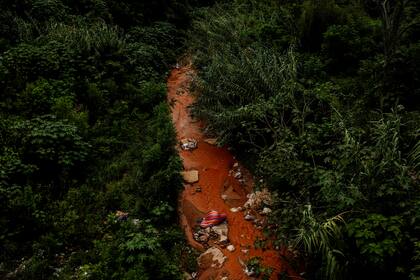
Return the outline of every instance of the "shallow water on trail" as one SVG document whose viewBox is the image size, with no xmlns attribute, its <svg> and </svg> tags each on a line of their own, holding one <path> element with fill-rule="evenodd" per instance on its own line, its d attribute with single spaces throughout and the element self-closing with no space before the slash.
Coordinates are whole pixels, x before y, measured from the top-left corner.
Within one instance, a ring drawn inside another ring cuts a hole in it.
<svg viewBox="0 0 420 280">
<path fill-rule="evenodd" d="M 236 248 L 232 253 L 225 248 L 219 247 L 227 258 L 222 268 L 208 268 L 199 270 L 199 279 L 221 279 L 226 276 L 230 280 L 250 279 L 244 272 L 244 263 L 252 257 L 261 257 L 261 264 L 274 270 L 271 279 L 277 279 L 277 275 L 281 272 L 287 270 L 289 274 L 293 274 L 283 260 L 279 250 L 269 249 L 254 249 L 254 241 L 262 237 L 261 231 L 255 228 L 251 222 L 245 220 L 243 212 L 232 213 L 229 208 L 242 206 L 247 199 L 246 195 L 252 190 L 253 181 L 250 173 L 238 163 L 246 183 L 241 184 L 230 172 L 237 161 L 227 148 L 213 145 L 206 142 L 206 137 L 202 131 L 204 127 L 202 123 L 191 118 L 189 111 L 189 107 L 195 99 L 189 92 L 188 88 L 195 71 L 189 66 L 185 66 L 178 69 L 173 69 L 167 81 L 168 91 L 168 101 L 171 106 L 172 118 L 177 134 L 178 141 L 185 138 L 192 138 L 198 141 L 198 145 L 196 149 L 190 151 L 182 150 L 178 144 L 179 153 L 184 165 L 184 170 L 197 170 L 199 174 L 199 181 L 193 184 L 184 183 L 184 189 L 180 197 L 179 205 L 180 219 L 189 244 L 199 250 L 204 250 L 203 246 L 193 239 L 193 230 L 196 225 L 198 218 L 203 217 L 208 211 L 213 210 L 226 213 L 229 230 L 228 236 L 230 243 Z M 197 191 L 198 186 L 202 191 Z"/>
</svg>

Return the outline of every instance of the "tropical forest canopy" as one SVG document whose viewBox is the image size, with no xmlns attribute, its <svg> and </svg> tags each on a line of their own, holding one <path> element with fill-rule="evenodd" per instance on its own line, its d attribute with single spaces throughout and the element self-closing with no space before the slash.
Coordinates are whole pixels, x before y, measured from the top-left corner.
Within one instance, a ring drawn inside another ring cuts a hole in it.
<svg viewBox="0 0 420 280">
<path fill-rule="evenodd" d="M 420 146 L 419 141 L 420 105 L 420 2 L 401 0 L 390 1 L 324 0 L 289 1 L 264 1 L 239 0 L 216 4 L 210 8 L 202 9 L 193 23 L 188 43 L 200 76 L 195 85 L 197 100 L 193 113 L 206 121 L 208 131 L 218 137 L 221 143 L 233 147 L 255 174 L 262 179 L 261 187 L 267 186 L 277 195 L 275 210 L 271 218 L 275 226 L 274 233 L 279 241 L 297 250 L 306 267 L 304 277 L 310 279 L 415 279 L 420 276 Z"/>
<path fill-rule="evenodd" d="M 185 53 L 191 57 L 198 74 L 192 88 L 197 99 L 191 113 L 206 122 L 208 133 L 217 137 L 220 145 L 229 145 L 259 180 L 256 188 L 268 187 L 275 196 L 270 232 L 282 246 L 288 246 L 292 252 L 288 260 L 307 279 L 416 279 L 420 276 L 420 114 L 419 110 L 420 92 L 420 2 L 413 0 L 298 0 L 169 1 L 97 0 L 0 0 L 0 278 L 13 279 L 182 279 L 183 271 L 195 270 L 177 220 L 177 198 L 182 182 L 179 172 L 183 166 L 174 148 L 176 141 L 166 99 L 166 75 L 178 57 Z M 116 212 L 128 214 L 129 222 L 121 223 Z"/>
<path fill-rule="evenodd" d="M 174 149 L 175 137 L 166 102 L 166 74 L 179 54 L 181 43 L 181 32 L 189 22 L 187 15 L 192 3 L 184 1 L 29 0 L 1 0 L 0 6 L 0 278 L 15 279 L 181 279 L 180 256 L 185 247 L 182 233 L 178 226 L 176 210 L 177 194 L 181 184 L 179 173 L 182 165 Z M 126 212 L 133 223 L 120 223 L 116 218 L 116 211 Z"/>
</svg>

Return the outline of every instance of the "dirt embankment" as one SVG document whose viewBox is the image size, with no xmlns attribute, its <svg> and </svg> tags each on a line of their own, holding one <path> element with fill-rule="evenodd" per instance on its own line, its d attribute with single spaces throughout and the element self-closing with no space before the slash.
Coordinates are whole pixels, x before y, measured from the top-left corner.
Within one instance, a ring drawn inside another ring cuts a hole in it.
<svg viewBox="0 0 420 280">
<path fill-rule="evenodd" d="M 194 99 L 188 91 L 188 87 L 195 73 L 189 65 L 172 70 L 168 80 L 168 99 L 172 109 L 172 119 L 176 128 L 178 140 L 192 139 L 196 140 L 197 148 L 184 150 L 179 147 L 179 152 L 186 171 L 194 170 L 198 171 L 198 178 L 192 178 L 192 183 L 186 183 L 179 202 L 180 216 L 189 243 L 197 249 L 204 250 L 203 245 L 195 240 L 193 234 L 199 218 L 204 216 L 208 211 L 213 210 L 226 213 L 229 231 L 228 235 L 229 243 L 233 245 L 235 249 L 231 252 L 226 246 L 217 246 L 226 258 L 222 266 L 216 265 L 203 261 L 198 275 L 198 279 L 228 279 L 233 280 L 250 279 L 244 272 L 244 265 L 251 257 L 261 257 L 261 265 L 274 269 L 271 279 L 277 279 L 276 275 L 287 269 L 289 274 L 293 274 L 282 260 L 281 251 L 272 249 L 254 249 L 254 242 L 263 237 L 261 231 L 256 228 L 254 224 L 244 219 L 244 212 L 231 212 L 230 208 L 241 206 L 246 202 L 248 193 L 252 191 L 253 180 L 251 175 L 235 159 L 228 149 L 215 146 L 212 139 L 207 139 L 202 131 L 203 127 L 202 123 L 191 118 L 188 107 L 193 103 Z M 235 177 L 233 170 L 240 168 L 241 180 Z"/>
</svg>

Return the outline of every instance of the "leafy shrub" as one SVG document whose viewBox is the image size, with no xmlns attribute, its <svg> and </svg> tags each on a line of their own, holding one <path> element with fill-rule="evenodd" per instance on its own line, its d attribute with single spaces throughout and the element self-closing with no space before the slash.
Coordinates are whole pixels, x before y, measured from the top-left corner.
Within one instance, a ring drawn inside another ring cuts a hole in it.
<svg viewBox="0 0 420 280">
<path fill-rule="evenodd" d="M 177 193 L 182 182 L 179 174 L 181 163 L 174 149 L 175 137 L 166 103 L 164 78 L 169 64 L 173 62 L 176 49 L 180 41 L 175 26 L 166 22 L 152 23 L 156 18 L 141 7 L 153 7 L 165 21 L 167 11 L 156 3 L 115 3 L 99 0 L 64 1 L 56 0 L 2 1 L 0 17 L 0 151 L 0 201 L 3 207 L 0 211 L 0 278 L 7 274 L 14 279 L 137 279 L 141 274 L 144 279 L 179 279 L 180 244 L 184 243 L 176 219 Z M 130 213 L 130 222 L 122 223 L 116 222 L 114 213 L 119 209 Z M 141 225 L 134 225 L 135 217 L 142 217 Z M 130 25 L 145 21 L 151 25 Z M 167 7 L 177 3 L 163 3 Z M 125 30 L 133 30 L 130 36 Z M 126 16 L 133 14 L 132 20 Z"/>
<path fill-rule="evenodd" d="M 65 7 L 63 4 L 60 0 L 34 0 L 32 3 L 31 15 L 35 18 L 39 20 L 44 21 L 50 19 L 54 19 L 59 20 L 63 17 L 65 16 Z"/>
<path fill-rule="evenodd" d="M 251 1 L 236 1 L 201 10 L 196 16 L 190 35 L 194 60 L 199 69 L 194 87 L 197 97 L 193 110 L 194 115 L 204 119 L 208 133 L 218 137 L 221 143 L 230 145 L 240 158 L 244 159 L 259 179 L 259 186 L 267 185 L 275 194 L 275 202 L 270 219 L 278 240 L 287 245 L 293 240 L 304 256 L 309 277 L 314 279 L 384 277 L 405 278 L 418 266 L 410 263 L 416 255 L 415 243 L 418 235 L 416 208 L 419 200 L 418 186 L 418 124 L 418 109 L 412 106 L 417 98 L 418 85 L 412 75 L 417 72 L 411 66 L 418 58 L 405 56 L 416 52 L 418 40 L 402 43 L 397 35 L 403 26 L 415 33 L 418 28 L 410 28 L 413 10 L 418 11 L 418 4 L 401 1 L 391 4 L 384 4 L 386 14 L 380 14 L 380 7 L 351 1 L 283 1 L 277 4 Z M 341 217 L 348 222 L 348 226 L 334 226 L 338 231 L 329 231 L 332 217 Z M 391 29 L 395 31 L 393 43 L 381 36 L 391 36 Z M 311 205 L 310 216 L 305 205 Z M 272 15 L 272 21 L 266 19 L 266 15 Z M 386 23 L 393 16 L 395 21 Z M 264 15 L 256 16 L 264 10 Z"/>
<path fill-rule="evenodd" d="M 379 214 L 371 214 L 364 219 L 356 219 L 348 224 L 348 234 L 355 239 L 357 247 L 358 247 L 363 258 L 368 263 L 372 263 L 378 265 L 383 265 L 387 263 L 386 260 L 397 255 L 403 238 L 403 234 L 400 228 L 403 222 L 399 216 L 385 217 Z"/>
<path fill-rule="evenodd" d="M 74 166 L 78 163 L 87 159 L 89 144 L 83 141 L 83 139 L 78 135 L 76 127 L 66 123 L 45 117 L 17 123 L 13 128 L 20 137 L 21 148 L 27 160 L 34 163 L 39 166 L 43 166 L 42 162 L 46 163 L 55 170 L 57 167 L 66 169 Z"/>
</svg>

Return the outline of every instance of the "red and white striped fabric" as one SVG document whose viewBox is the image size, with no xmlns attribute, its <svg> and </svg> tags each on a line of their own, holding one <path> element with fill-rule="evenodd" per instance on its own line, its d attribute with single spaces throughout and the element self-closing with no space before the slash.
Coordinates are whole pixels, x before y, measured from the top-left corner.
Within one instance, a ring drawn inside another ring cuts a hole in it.
<svg viewBox="0 0 420 280">
<path fill-rule="evenodd" d="M 217 225 L 225 221 L 227 217 L 226 214 L 217 212 L 218 211 L 213 210 L 209 212 L 208 212 L 201 222 L 200 225 L 202 228 L 205 228 Z"/>
</svg>

